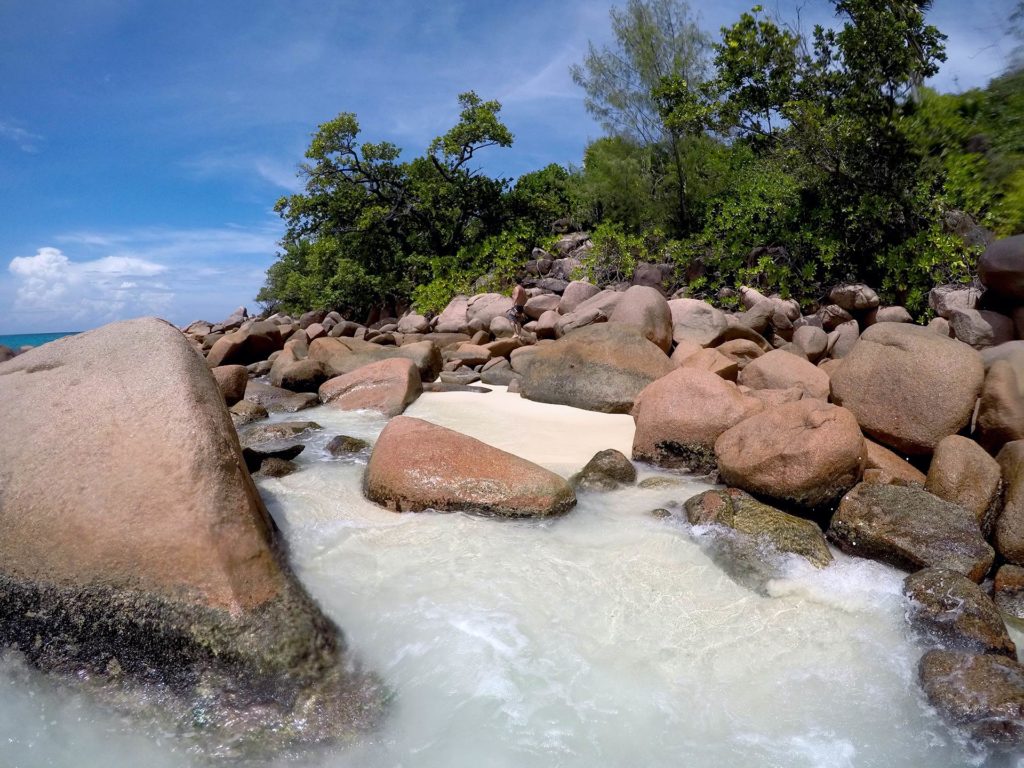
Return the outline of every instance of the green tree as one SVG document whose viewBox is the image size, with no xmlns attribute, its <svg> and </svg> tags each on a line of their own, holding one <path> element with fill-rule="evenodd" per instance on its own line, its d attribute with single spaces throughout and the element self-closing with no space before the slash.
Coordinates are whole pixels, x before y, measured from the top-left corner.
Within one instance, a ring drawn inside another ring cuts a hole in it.
<svg viewBox="0 0 1024 768">
<path fill-rule="evenodd" d="M 313 136 L 300 174 L 306 179 L 304 192 L 279 199 L 275 209 L 287 223 L 279 262 L 272 267 L 260 301 L 281 303 L 287 309 L 330 307 L 358 313 L 385 306 L 391 309 L 407 301 L 413 287 L 432 273 L 432 259 L 456 254 L 465 246 L 498 233 L 506 221 L 506 180 L 489 178 L 472 165 L 475 157 L 483 148 L 510 146 L 514 137 L 498 118 L 500 103 L 482 100 L 472 91 L 460 95 L 461 116 L 454 127 L 431 143 L 426 154 L 403 163 L 400 149 L 391 143 L 359 142 L 360 127 L 354 114 L 344 113 L 320 126 Z"/>
<path fill-rule="evenodd" d="M 653 91 L 664 78 L 674 75 L 688 81 L 698 81 L 703 77 L 708 39 L 696 22 L 685 0 L 629 0 L 624 11 L 614 7 L 610 13 L 614 43 L 611 47 L 596 48 L 591 42 L 583 64 L 571 67 L 572 78 L 586 91 L 585 106 L 611 134 L 657 150 L 653 157 L 661 167 L 655 173 L 670 169 L 675 185 L 675 225 L 684 229 L 688 223 L 684 133 L 664 123 Z"/>
</svg>

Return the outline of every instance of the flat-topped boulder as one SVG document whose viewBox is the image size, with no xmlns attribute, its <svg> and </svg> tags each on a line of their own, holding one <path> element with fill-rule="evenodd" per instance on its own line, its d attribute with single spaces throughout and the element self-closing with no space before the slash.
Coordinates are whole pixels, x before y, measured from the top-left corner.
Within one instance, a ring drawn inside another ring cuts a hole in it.
<svg viewBox="0 0 1024 768">
<path fill-rule="evenodd" d="M 523 370 L 520 394 L 530 400 L 559 404 L 608 413 L 629 413 L 636 397 L 645 386 L 676 368 L 662 350 L 644 337 L 640 331 L 627 325 L 604 323 L 578 329 L 556 341 L 538 347 Z"/>
<path fill-rule="evenodd" d="M 355 338 L 339 337 L 315 339 L 309 346 L 309 359 L 321 362 L 330 377 L 351 373 L 362 366 L 385 359 L 402 358 L 410 360 L 416 365 L 422 381 L 427 382 L 434 381 L 442 370 L 443 362 L 441 353 L 437 346 L 430 341 L 423 341 L 397 346 L 384 346 Z"/>
<path fill-rule="evenodd" d="M 909 455 L 930 454 L 944 437 L 957 433 L 968 424 L 984 380 L 984 369 L 979 353 L 962 342 L 943 337 L 923 327 L 897 323 L 882 323 L 868 327 L 831 376 L 832 400 L 852 411 L 865 433 L 887 446 Z"/>
<path fill-rule="evenodd" d="M 0 447 L 0 645 L 17 648 L 31 664 L 70 681 L 90 680 L 89 689 L 102 697 L 106 681 L 120 698 L 134 691 L 182 729 L 192 727 L 193 708 L 202 704 L 204 730 L 224 736 L 225 743 L 257 737 L 267 745 L 293 738 L 319 740 L 349 734 L 371 711 L 360 675 L 348 672 L 338 632 L 306 595 L 286 565 L 268 515 L 245 466 L 240 445 L 220 391 L 205 362 L 176 328 L 154 318 L 114 324 L 48 344 L 0 366 L 0 417 L 5 437 Z"/>
<path fill-rule="evenodd" d="M 807 397 L 828 400 L 830 383 L 828 374 L 804 358 L 783 350 L 773 350 L 758 357 L 747 364 L 739 375 L 738 382 L 753 389 L 787 389 L 794 386 L 800 387 Z"/>
<path fill-rule="evenodd" d="M 363 366 L 350 373 L 327 380 L 319 387 L 319 397 L 322 403 L 344 410 L 373 410 L 389 417 L 400 414 L 419 397 L 423 390 L 418 370 L 411 360 L 400 358 L 379 361 Z"/>
<path fill-rule="evenodd" d="M 576 504 L 576 498 L 569 484 L 560 476 L 523 458 L 508 453 L 463 434 L 420 419 L 398 415 L 388 423 L 375 444 L 365 475 L 364 490 L 370 500 L 396 512 L 441 511 L 464 511 L 479 514 L 509 517 L 542 517 L 563 514 Z"/>
<path fill-rule="evenodd" d="M 962 574 L 979 583 L 991 568 L 995 553 L 985 540 L 973 514 L 960 506 L 944 501 L 921 489 L 892 485 L 862 483 L 843 497 L 827 531 L 828 540 L 849 554 L 881 561 L 911 573 L 926 567 L 945 568 Z"/>
</svg>

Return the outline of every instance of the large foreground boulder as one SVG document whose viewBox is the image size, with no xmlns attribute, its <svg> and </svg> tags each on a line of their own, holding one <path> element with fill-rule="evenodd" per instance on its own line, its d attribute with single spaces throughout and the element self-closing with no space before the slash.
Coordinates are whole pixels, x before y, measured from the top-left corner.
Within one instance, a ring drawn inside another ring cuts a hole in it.
<svg viewBox="0 0 1024 768">
<path fill-rule="evenodd" d="M 559 404 L 608 413 L 628 413 L 632 408 L 637 395 L 650 383 L 676 368 L 661 349 L 645 338 L 642 332 L 628 325 L 605 323 L 578 329 L 555 342 L 543 346 L 533 353 L 524 369 L 520 395 L 530 400 Z"/>
<path fill-rule="evenodd" d="M 365 475 L 365 493 L 369 499 L 395 511 L 466 511 L 480 514 L 513 517 L 540 517 L 562 514 L 576 504 L 576 498 L 569 484 L 558 475 L 533 463 L 455 431 L 415 418 L 399 416 L 391 420 L 380 435 L 374 447 Z"/>
<path fill-rule="evenodd" d="M 279 550 L 273 525 L 250 478 L 221 393 L 206 364 L 180 332 L 160 320 L 142 319 L 110 325 L 43 346 L 0 366 L 0 419 L 5 433 L 0 452 L 0 645 L 18 649 L 30 664 L 74 682 L 89 680 L 90 691 L 115 691 L 121 705 L 129 699 L 155 719 L 172 718 L 172 730 L 198 724 L 232 750 L 257 741 L 269 746 L 290 739 L 327 739 L 351 733 L 372 711 L 361 676 L 347 670 L 339 632 L 302 591 Z"/>
<path fill-rule="evenodd" d="M 939 335 L 923 327 L 896 323 L 880 323 L 867 329 L 831 376 L 832 400 L 853 412 L 865 433 L 887 446 L 909 455 L 929 455 L 944 437 L 957 433 L 969 422 L 984 379 L 984 368 L 979 354 L 966 344 Z"/>
<path fill-rule="evenodd" d="M 921 489 L 891 485 L 862 483 L 844 496 L 827 532 L 829 540 L 848 554 L 878 560 L 910 572 L 929 566 L 953 570 L 978 583 L 986 575 L 994 560 L 994 551 L 984 539 L 974 515 L 966 509 L 940 499 Z"/>
</svg>

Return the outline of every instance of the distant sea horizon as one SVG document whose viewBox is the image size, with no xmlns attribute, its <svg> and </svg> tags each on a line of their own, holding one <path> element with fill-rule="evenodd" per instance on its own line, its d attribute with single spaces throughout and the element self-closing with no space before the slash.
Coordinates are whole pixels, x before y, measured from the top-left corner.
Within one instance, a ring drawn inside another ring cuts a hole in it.
<svg viewBox="0 0 1024 768">
<path fill-rule="evenodd" d="M 0 334 L 0 345 L 8 347 L 16 352 L 23 346 L 30 346 L 35 347 L 61 338 L 79 333 L 81 331 L 65 331 L 63 332 L 40 333 L 26 334 Z"/>
</svg>

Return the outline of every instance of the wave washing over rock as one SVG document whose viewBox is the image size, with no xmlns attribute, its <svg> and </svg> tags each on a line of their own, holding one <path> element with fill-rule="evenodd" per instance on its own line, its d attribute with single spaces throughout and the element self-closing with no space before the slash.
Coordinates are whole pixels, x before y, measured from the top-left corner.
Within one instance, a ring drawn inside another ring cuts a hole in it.
<svg viewBox="0 0 1024 768">
<path fill-rule="evenodd" d="M 361 486 L 368 450 L 334 456 L 326 447 L 338 433 L 373 442 L 386 423 L 382 416 L 323 407 L 301 414 L 322 428 L 302 432 L 298 471 L 281 479 L 260 479 L 258 488 L 286 538 L 298 576 L 331 620 L 345 628 L 351 650 L 381 676 L 393 697 L 381 728 L 351 744 L 277 758 L 274 764 L 326 768 L 390 766 L 680 766 L 980 766 L 990 762 L 987 753 L 970 749 L 926 704 L 915 683 L 921 650 L 904 622 L 903 572 L 835 552 L 836 562 L 821 570 L 785 557 L 759 593 L 735 582 L 708 557 L 701 539 L 714 533 L 688 525 L 681 503 L 709 485 L 641 465 L 639 483 L 611 492 L 578 492 L 578 507 L 563 517 L 518 522 L 456 513 L 396 514 L 364 500 Z M 173 736 L 142 730 L 8 660 L 0 676 L 0 744 L 13 765 L 182 767 L 204 764 Z M 491 393 L 425 393 L 407 412 L 538 462 L 567 478 L 603 447 L 628 452 L 632 439 L 632 419 L 524 401 L 499 389 Z M 278 414 L 270 423 L 293 420 L 292 414 Z"/>
</svg>

